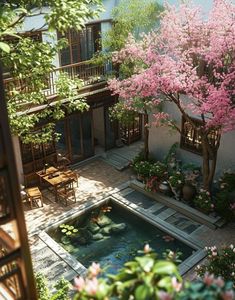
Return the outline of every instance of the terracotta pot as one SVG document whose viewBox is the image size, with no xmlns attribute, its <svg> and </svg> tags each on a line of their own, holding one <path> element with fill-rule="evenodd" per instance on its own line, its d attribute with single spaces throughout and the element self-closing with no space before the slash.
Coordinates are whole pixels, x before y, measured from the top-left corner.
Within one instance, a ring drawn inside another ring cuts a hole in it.
<svg viewBox="0 0 235 300">
<path fill-rule="evenodd" d="M 188 202 L 192 202 L 192 201 L 196 194 L 196 189 L 193 185 L 189 184 L 185 184 L 182 189 L 182 191 L 183 199 Z"/>
</svg>

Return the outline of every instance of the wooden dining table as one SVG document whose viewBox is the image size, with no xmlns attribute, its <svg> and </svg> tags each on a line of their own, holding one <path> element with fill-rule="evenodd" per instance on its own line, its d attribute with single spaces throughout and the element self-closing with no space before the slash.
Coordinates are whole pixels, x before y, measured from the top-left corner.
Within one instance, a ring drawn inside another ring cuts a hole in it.
<svg viewBox="0 0 235 300">
<path fill-rule="evenodd" d="M 40 176 L 40 180 L 43 180 L 50 184 L 49 185 L 53 187 L 54 191 L 55 199 L 56 203 L 58 200 L 58 195 L 57 190 L 58 192 L 58 187 L 63 183 L 67 182 L 68 181 L 72 179 L 65 173 L 66 172 L 60 171 L 54 167 L 51 167 L 46 170 L 49 172 L 45 173 L 38 172 L 36 173 Z"/>
</svg>

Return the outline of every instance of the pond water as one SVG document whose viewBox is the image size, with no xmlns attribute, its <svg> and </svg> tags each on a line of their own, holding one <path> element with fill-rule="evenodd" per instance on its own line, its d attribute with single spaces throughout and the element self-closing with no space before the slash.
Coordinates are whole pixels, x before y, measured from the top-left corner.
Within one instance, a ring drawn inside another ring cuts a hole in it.
<svg viewBox="0 0 235 300">
<path fill-rule="evenodd" d="M 111 200 L 107 204 L 97 209 L 88 211 L 75 219 L 70 220 L 56 229 L 48 232 L 49 235 L 86 267 L 90 266 L 92 262 L 98 262 L 109 273 L 115 273 L 122 267 L 125 262 L 134 258 L 137 254 L 138 250 L 142 250 L 147 242 L 153 250 L 157 252 L 159 257 L 168 249 L 181 252 L 182 256 L 180 257 L 182 261 L 191 255 L 195 250 L 184 243 L 178 240 L 166 233 L 160 230 L 155 226 Z"/>
</svg>

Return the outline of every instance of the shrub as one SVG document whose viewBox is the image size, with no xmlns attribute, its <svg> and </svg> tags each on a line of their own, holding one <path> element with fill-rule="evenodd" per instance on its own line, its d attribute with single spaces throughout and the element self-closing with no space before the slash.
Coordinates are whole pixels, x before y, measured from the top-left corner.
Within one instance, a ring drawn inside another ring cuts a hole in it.
<svg viewBox="0 0 235 300">
<path fill-rule="evenodd" d="M 234 197 L 235 187 L 235 174 L 231 173 L 225 172 L 221 178 L 219 180 L 220 185 L 219 186 L 219 191 L 216 195 L 216 197 L 215 208 L 219 215 L 223 217 L 228 221 L 235 219 L 235 201 Z"/>
<path fill-rule="evenodd" d="M 208 213 L 212 211 L 213 211 L 214 207 L 214 203 L 213 205 L 212 200 L 209 192 L 205 190 L 201 189 L 197 196 L 195 197 L 193 201 L 196 208 L 201 209 L 204 213 Z"/>
<path fill-rule="evenodd" d="M 205 274 L 204 278 L 191 283 L 187 282 L 184 285 L 175 265 L 170 261 L 158 260 L 155 253 L 152 252 L 147 244 L 144 250 L 144 255 L 137 257 L 132 261 L 126 263 L 123 268 L 115 275 L 109 275 L 108 278 L 97 278 L 101 268 L 95 263 L 88 269 L 88 273 L 85 278 L 81 277 L 75 279 L 75 287 L 77 291 L 75 298 L 77 300 L 103 300 L 115 299 L 156 300 L 225 300 L 233 300 L 235 295 L 232 282 L 225 282 L 221 277 L 217 278 L 213 275 Z"/>
<path fill-rule="evenodd" d="M 151 177 L 146 181 L 145 188 L 148 191 L 153 192 L 157 192 L 159 187 L 159 178 L 157 176 L 153 176 Z"/>
<path fill-rule="evenodd" d="M 141 162 L 136 162 L 133 166 L 134 171 L 139 175 L 145 178 L 148 178 L 150 175 L 150 171 L 152 164 L 150 162 L 146 161 L 139 161 Z"/>
<path fill-rule="evenodd" d="M 171 187 L 174 188 L 178 190 L 184 185 L 185 179 L 184 175 L 180 172 L 178 171 L 174 172 L 173 172 L 169 178 L 168 181 Z"/>
<path fill-rule="evenodd" d="M 53 295 L 48 287 L 48 282 L 45 276 L 41 273 L 37 273 L 35 276 L 36 283 L 36 287 L 39 300 L 68 300 L 70 299 L 68 295 L 69 294 L 70 286 L 71 286 L 69 282 L 63 278 L 62 278 L 56 282 L 54 286 L 55 290 L 55 292 Z"/>
<path fill-rule="evenodd" d="M 221 248 L 219 251 L 215 246 L 207 248 L 206 248 L 208 256 L 208 263 L 197 267 L 197 272 L 199 276 L 202 276 L 207 273 L 213 274 L 216 276 L 220 276 L 226 280 L 228 280 L 232 281 L 235 286 L 235 247 L 232 245 Z"/>
<path fill-rule="evenodd" d="M 164 180 L 167 176 L 167 168 L 165 164 L 158 161 L 151 165 L 150 170 L 149 176 L 150 174 L 150 176 L 154 176 L 158 177 L 159 181 L 160 181 Z"/>
</svg>

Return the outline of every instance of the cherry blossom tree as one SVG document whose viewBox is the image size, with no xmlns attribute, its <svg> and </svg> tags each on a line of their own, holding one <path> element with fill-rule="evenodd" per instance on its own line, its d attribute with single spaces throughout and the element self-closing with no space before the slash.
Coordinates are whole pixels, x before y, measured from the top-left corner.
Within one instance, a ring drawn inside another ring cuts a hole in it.
<svg viewBox="0 0 235 300">
<path fill-rule="evenodd" d="M 152 102 L 161 104 L 163 111 L 153 114 L 155 125 L 168 125 L 175 128 L 182 134 L 181 129 L 174 121 L 171 115 L 164 112 L 164 104 L 168 102 L 176 108 L 184 118 L 201 137 L 203 161 L 203 179 L 204 189 L 210 190 L 216 168 L 217 154 L 220 143 L 221 134 L 234 129 L 235 120 L 235 6 L 228 0 L 215 0 L 213 7 L 206 19 L 200 8 L 191 4 L 181 4 L 177 7 L 173 6 L 167 6 L 159 28 L 144 36 L 141 41 L 135 41 L 131 35 L 125 47 L 115 54 L 114 60 L 119 63 L 129 61 L 135 64 L 135 72 L 128 78 L 110 80 L 109 87 L 124 100 L 127 106 L 131 107 L 137 98 L 151 97 Z M 197 120 L 201 121 L 199 126 Z M 211 138 L 216 135 L 216 139 Z"/>
</svg>

